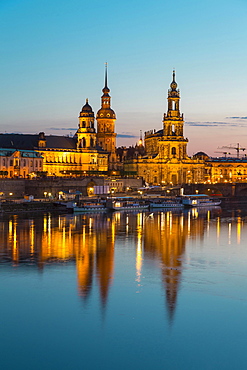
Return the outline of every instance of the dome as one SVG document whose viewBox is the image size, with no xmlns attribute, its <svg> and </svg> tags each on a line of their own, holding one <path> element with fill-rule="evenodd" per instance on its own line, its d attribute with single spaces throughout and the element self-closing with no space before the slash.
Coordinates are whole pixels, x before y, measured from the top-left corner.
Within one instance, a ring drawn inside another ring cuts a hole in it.
<svg viewBox="0 0 247 370">
<path fill-rule="evenodd" d="M 173 70 L 173 80 L 170 85 L 170 86 L 172 90 L 176 90 L 177 88 L 177 84 L 175 80 L 175 70 Z"/>
<path fill-rule="evenodd" d="M 114 111 L 110 108 L 101 108 L 97 113 L 96 119 L 97 118 L 98 119 L 102 118 L 107 119 L 116 119 L 116 116 Z"/>
<path fill-rule="evenodd" d="M 172 81 L 171 85 L 170 83 L 170 86 L 172 90 L 176 90 L 177 88 L 177 83 L 175 81 Z"/>
<path fill-rule="evenodd" d="M 80 116 L 94 116 L 94 113 L 91 106 L 88 103 L 88 99 L 86 99 L 86 103 L 82 108 L 80 114 Z"/>
<path fill-rule="evenodd" d="M 103 93 L 105 94 L 109 94 L 110 90 L 106 85 L 102 90 Z"/>
</svg>

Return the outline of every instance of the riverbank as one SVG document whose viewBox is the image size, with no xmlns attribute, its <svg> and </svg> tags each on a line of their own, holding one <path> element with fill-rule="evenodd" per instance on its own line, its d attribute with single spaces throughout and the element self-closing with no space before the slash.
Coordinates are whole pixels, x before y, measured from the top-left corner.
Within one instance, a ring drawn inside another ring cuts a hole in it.
<svg viewBox="0 0 247 370">
<path fill-rule="evenodd" d="M 67 209 L 65 205 L 62 205 L 55 202 L 40 201 L 26 202 L 18 202 L 11 201 L 13 202 L 2 202 L 0 208 L 0 214 L 5 215 L 3 214 L 16 213 L 20 213 L 39 212 L 67 212 Z"/>
</svg>

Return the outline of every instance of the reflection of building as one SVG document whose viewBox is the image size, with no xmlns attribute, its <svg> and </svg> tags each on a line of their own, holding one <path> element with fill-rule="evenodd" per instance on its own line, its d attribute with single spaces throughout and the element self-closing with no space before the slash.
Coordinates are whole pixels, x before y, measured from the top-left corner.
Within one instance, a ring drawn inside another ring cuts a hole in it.
<svg viewBox="0 0 247 370">
<path fill-rule="evenodd" d="M 154 214 L 154 218 L 150 219 L 145 223 L 144 240 L 144 255 L 151 259 L 159 258 L 162 262 L 162 271 L 163 281 L 166 292 L 166 302 L 170 320 L 173 318 L 176 306 L 179 287 L 182 271 L 183 257 L 185 250 L 186 242 L 188 238 L 197 236 L 202 237 L 204 232 L 204 220 L 200 218 L 191 218 L 189 213 L 186 218 L 186 214 L 175 214 L 170 211 L 165 213 Z"/>
<path fill-rule="evenodd" d="M 0 263 L 12 261 L 14 265 L 25 263 L 32 264 L 45 271 L 47 263 L 50 267 L 58 263 L 73 262 L 76 267 L 77 282 L 79 294 L 85 301 L 93 291 L 92 287 L 97 284 L 103 309 L 106 305 L 109 291 L 114 274 L 115 242 L 120 239 L 119 257 L 123 257 L 121 271 L 129 261 L 130 269 L 125 271 L 130 273 L 130 281 L 133 281 L 133 266 L 135 261 L 136 277 L 135 275 L 137 289 L 144 289 L 142 285 L 146 267 L 149 267 L 149 275 L 161 270 L 162 284 L 166 294 L 166 304 L 169 318 L 172 322 L 176 308 L 185 257 L 186 245 L 190 239 L 193 242 L 209 235 L 210 226 L 215 239 L 220 240 L 221 227 L 225 229 L 229 242 L 235 237 L 240 244 L 243 231 L 243 223 L 240 217 L 236 219 L 234 213 L 229 223 L 225 222 L 221 224 L 220 217 L 217 218 L 217 222 L 210 222 L 210 211 L 193 209 L 188 211 L 147 213 L 143 212 L 133 213 L 117 212 L 113 214 L 66 216 L 53 217 L 46 215 L 32 219 L 25 219 L 15 216 L 0 221 Z M 126 248 L 128 251 L 130 260 L 126 260 Z M 151 261 L 155 261 L 152 272 L 150 266 Z"/>
<path fill-rule="evenodd" d="M 3 255 L 7 255 L 16 264 L 26 261 L 31 261 L 41 269 L 44 269 L 46 263 L 57 263 L 75 260 L 79 294 L 86 299 L 91 291 L 93 281 L 97 279 L 99 287 L 102 304 L 106 304 L 109 289 L 112 279 L 114 263 L 114 252 L 115 230 L 110 218 L 105 215 L 97 215 L 81 218 L 76 216 L 72 218 L 68 218 L 61 216 L 52 218 L 50 215 L 44 215 L 44 217 L 31 220 L 27 219 L 19 219 L 16 215 L 8 221 L 4 221 L 0 222 L 0 245 L 6 246 L 4 251 L 2 246 L 0 251 Z"/>
</svg>

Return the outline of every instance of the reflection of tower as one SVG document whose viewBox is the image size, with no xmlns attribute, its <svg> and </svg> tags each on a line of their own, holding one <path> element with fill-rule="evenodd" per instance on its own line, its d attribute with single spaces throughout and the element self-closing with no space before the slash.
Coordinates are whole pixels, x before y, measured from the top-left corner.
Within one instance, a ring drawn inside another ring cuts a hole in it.
<svg viewBox="0 0 247 370">
<path fill-rule="evenodd" d="M 82 297 L 87 298 L 92 286 L 93 274 L 93 267 L 94 257 L 92 253 L 90 253 L 88 246 L 83 247 L 78 250 L 78 254 L 76 258 L 77 275 L 78 287 L 79 293 Z"/>
<path fill-rule="evenodd" d="M 98 245 L 96 256 L 96 264 L 98 280 L 99 281 L 101 298 L 103 306 L 107 305 L 106 304 L 110 285 L 112 281 L 114 264 L 114 245 L 115 241 L 114 228 L 114 223 L 112 228 L 111 226 L 104 230 L 103 228 L 100 232 L 101 233 L 97 233 L 97 247 Z"/>
<path fill-rule="evenodd" d="M 176 306 L 178 293 L 182 270 L 182 258 L 185 250 L 186 240 L 190 235 L 203 235 L 204 229 L 203 219 L 192 219 L 184 217 L 184 214 L 175 214 L 171 212 L 165 212 L 167 213 L 154 214 L 154 219 L 146 219 L 144 237 L 144 247 L 145 255 L 147 255 L 151 258 L 155 258 L 158 256 L 162 262 L 162 272 L 163 280 L 166 292 L 166 302 L 170 320 L 172 321 Z"/>
<path fill-rule="evenodd" d="M 116 117 L 115 113 L 111 108 L 111 98 L 109 94 L 110 90 L 107 85 L 107 66 L 106 64 L 105 75 L 105 86 L 102 90 L 103 94 L 101 98 L 101 107 L 97 113 L 96 120 L 97 118 L 97 139 L 98 143 L 103 149 L 109 153 L 109 168 L 112 169 L 114 168 L 116 160 L 116 140 L 115 125 Z"/>
</svg>

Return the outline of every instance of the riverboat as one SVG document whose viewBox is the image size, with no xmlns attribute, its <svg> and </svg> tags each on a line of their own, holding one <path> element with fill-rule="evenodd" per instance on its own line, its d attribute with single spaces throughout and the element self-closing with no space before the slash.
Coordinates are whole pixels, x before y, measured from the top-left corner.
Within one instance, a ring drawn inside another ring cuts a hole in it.
<svg viewBox="0 0 247 370">
<path fill-rule="evenodd" d="M 105 203 L 98 202 L 100 203 L 92 202 L 93 203 L 87 202 L 83 202 L 85 203 L 78 203 L 80 204 L 75 203 L 74 202 L 70 208 L 71 211 L 75 213 L 80 212 L 101 212 L 106 212 L 107 210 Z"/>
<path fill-rule="evenodd" d="M 150 209 L 163 208 L 183 208 L 184 206 L 181 200 L 181 198 L 170 198 L 166 199 L 158 198 L 159 199 L 154 199 L 150 201 Z"/>
<path fill-rule="evenodd" d="M 136 199 L 132 198 L 121 197 L 117 198 L 111 198 L 107 199 L 106 204 L 106 208 L 113 211 L 130 210 L 136 210 L 147 209 L 149 208 L 149 204 L 144 200 Z"/>
<path fill-rule="evenodd" d="M 182 204 L 186 207 L 205 207 L 218 206 L 221 204 L 221 200 L 214 198 L 212 198 L 205 194 L 194 194 L 190 195 L 183 195 L 182 198 Z"/>
</svg>

